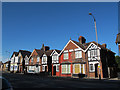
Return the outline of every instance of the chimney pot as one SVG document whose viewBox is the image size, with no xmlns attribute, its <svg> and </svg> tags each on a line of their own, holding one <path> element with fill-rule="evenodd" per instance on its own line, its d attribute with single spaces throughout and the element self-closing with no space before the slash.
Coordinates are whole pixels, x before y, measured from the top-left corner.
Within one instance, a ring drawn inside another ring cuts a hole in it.
<svg viewBox="0 0 120 90">
<path fill-rule="evenodd" d="M 86 39 L 82 36 L 81 35 L 78 39 L 80 44 L 84 44 L 86 41 Z"/>
</svg>

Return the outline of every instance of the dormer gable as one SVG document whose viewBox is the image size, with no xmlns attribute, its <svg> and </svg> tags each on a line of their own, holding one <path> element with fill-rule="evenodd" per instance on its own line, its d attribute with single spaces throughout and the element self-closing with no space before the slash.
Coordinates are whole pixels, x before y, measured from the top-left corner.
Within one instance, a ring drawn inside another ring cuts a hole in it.
<svg viewBox="0 0 120 90">
<path fill-rule="evenodd" d="M 82 50 L 84 52 L 84 48 L 82 48 L 83 47 L 81 44 L 79 44 L 79 42 L 76 42 L 77 41 L 69 40 L 68 43 L 65 46 L 62 51 L 60 52 L 59 57 L 64 51 L 69 51 L 70 50 L 71 51 L 71 50 L 79 49 L 79 50 Z M 79 44 L 79 45 L 78 45 Z"/>
</svg>

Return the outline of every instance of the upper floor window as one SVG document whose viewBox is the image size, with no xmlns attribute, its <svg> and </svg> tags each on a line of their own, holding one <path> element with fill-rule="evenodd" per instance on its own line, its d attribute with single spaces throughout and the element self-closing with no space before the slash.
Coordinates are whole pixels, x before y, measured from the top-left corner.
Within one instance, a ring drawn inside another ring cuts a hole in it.
<svg viewBox="0 0 120 90">
<path fill-rule="evenodd" d="M 98 56 L 98 54 L 97 49 L 93 50 L 93 49 L 89 51 L 88 52 L 88 57 L 91 57 L 89 56 L 93 57 Z"/>
<path fill-rule="evenodd" d="M 37 57 L 37 62 L 39 62 L 39 57 Z"/>
<path fill-rule="evenodd" d="M 47 57 L 45 56 L 43 56 L 43 62 L 47 62 Z"/>
<path fill-rule="evenodd" d="M 64 53 L 64 60 L 67 59 L 68 59 L 68 53 Z"/>
<path fill-rule="evenodd" d="M 76 51 L 75 54 L 75 58 L 82 58 L 82 51 Z"/>
<path fill-rule="evenodd" d="M 53 55 L 52 58 L 52 60 L 58 60 L 58 56 L 57 55 Z"/>
<path fill-rule="evenodd" d="M 33 63 L 33 56 L 31 59 L 31 63 Z"/>
</svg>

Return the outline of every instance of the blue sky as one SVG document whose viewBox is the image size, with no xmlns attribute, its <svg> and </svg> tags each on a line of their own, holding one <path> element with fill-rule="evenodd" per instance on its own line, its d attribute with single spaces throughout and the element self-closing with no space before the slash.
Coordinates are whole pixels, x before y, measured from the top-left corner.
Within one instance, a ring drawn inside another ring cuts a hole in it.
<svg viewBox="0 0 120 90">
<path fill-rule="evenodd" d="M 96 19 L 97 24 L 98 36 L 98 42 L 101 44 L 105 43 L 107 44 L 107 48 L 110 49 L 116 53 L 117 56 L 118 52 L 118 48 L 116 44 L 115 45 L 116 36 L 118 32 L 118 3 L 112 3 L 114 2 L 108 3 L 97 3 L 93 2 L 89 3 L 88 2 L 82 3 L 84 2 L 71 3 L 67 2 L 67 3 L 63 2 L 59 3 L 55 3 L 49 2 L 51 3 L 46 2 L 45 3 L 41 2 L 37 3 L 30 2 L 32 3 L 26 2 L 28 3 L 22 2 L 24 3 L 5 3 L 4 1 L 2 8 L 2 45 L 3 61 L 6 61 L 9 55 L 6 51 L 10 51 L 10 55 L 15 51 L 19 51 L 20 49 L 27 50 L 31 51 L 32 52 L 34 48 L 40 49 L 43 43 L 47 46 L 50 46 L 50 49 L 57 49 L 62 50 L 71 37 L 72 40 L 78 41 L 78 37 L 80 36 L 84 36 L 86 38 L 86 42 L 96 41 L 95 31 L 93 17 L 89 16 L 89 12 L 92 12 Z"/>
</svg>

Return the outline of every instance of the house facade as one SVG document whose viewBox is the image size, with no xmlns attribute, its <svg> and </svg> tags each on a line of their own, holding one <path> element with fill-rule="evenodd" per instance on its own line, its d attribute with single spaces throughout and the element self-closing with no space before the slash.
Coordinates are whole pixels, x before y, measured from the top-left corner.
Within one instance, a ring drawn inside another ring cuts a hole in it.
<svg viewBox="0 0 120 90">
<path fill-rule="evenodd" d="M 17 72 L 19 70 L 18 57 L 18 52 L 13 52 L 13 53 L 10 59 L 11 63 L 10 64 L 10 72 Z"/>
<path fill-rule="evenodd" d="M 29 58 L 29 62 L 28 69 L 27 68 L 28 73 L 40 73 L 41 71 L 41 58 L 43 54 L 43 50 L 39 49 L 34 49 Z"/>
<path fill-rule="evenodd" d="M 61 51 L 62 50 L 57 50 L 55 49 L 51 54 L 50 56 L 52 57 L 52 76 L 56 75 L 54 76 L 60 76 L 59 70 L 60 64 L 59 58 L 59 54 Z"/>
<path fill-rule="evenodd" d="M 3 63 L 3 67 L 2 70 L 5 71 L 10 71 L 10 61 L 5 61 L 7 62 Z"/>
<path fill-rule="evenodd" d="M 28 73 L 49 73 L 51 70 L 51 64 L 52 58 L 51 60 L 50 54 L 51 54 L 53 50 L 48 50 L 51 49 L 47 46 L 43 46 L 45 45 L 43 44 L 41 49 L 34 49 L 29 58 L 29 64 Z"/>
<path fill-rule="evenodd" d="M 80 39 L 79 42 L 74 41 L 70 39 L 64 48 L 60 53 L 59 55 L 60 59 L 60 76 L 67 76 L 65 77 L 69 76 L 73 77 L 71 76 L 78 76 L 79 73 L 80 75 L 80 73 L 84 75 L 86 74 L 86 62 L 84 49 L 85 49 L 83 45 L 82 46 Z"/>
<path fill-rule="evenodd" d="M 19 50 L 18 58 L 18 62 L 19 66 L 18 66 L 20 74 L 21 73 L 22 73 L 28 70 L 24 70 L 28 68 L 25 67 L 25 59 L 28 59 L 24 57 L 26 56 L 29 57 L 31 53 L 30 51 L 23 50 Z"/>
<path fill-rule="evenodd" d="M 77 76 L 80 75 L 92 78 L 101 78 L 112 77 L 117 75 L 116 70 L 116 65 L 117 67 L 115 60 L 115 53 L 110 50 L 106 48 L 106 44 L 101 45 L 93 41 L 94 42 L 85 43 L 86 39 L 84 37 L 80 36 L 78 40 L 80 41 L 78 42 L 70 39 L 63 49 L 60 53 L 59 55 L 60 63 L 60 76 L 71 77 Z"/>
<path fill-rule="evenodd" d="M 52 63 L 51 65 L 52 61 L 52 57 L 50 56 L 53 51 L 54 50 L 46 50 L 48 51 L 44 51 L 44 53 L 42 57 L 41 66 L 42 71 L 40 71 L 48 74 L 51 74 L 52 72 Z"/>
<path fill-rule="evenodd" d="M 97 43 L 93 41 L 94 42 L 90 42 L 85 44 L 87 47 L 85 51 L 86 52 L 88 61 L 87 66 L 88 67 L 87 72 L 90 72 L 86 75 L 89 77 L 93 77 L 106 78 L 116 77 L 117 75 L 117 64 L 115 60 L 115 53 L 110 50 L 106 48 L 108 46 L 105 44 L 101 44 L 103 45 L 97 44 Z"/>
</svg>

